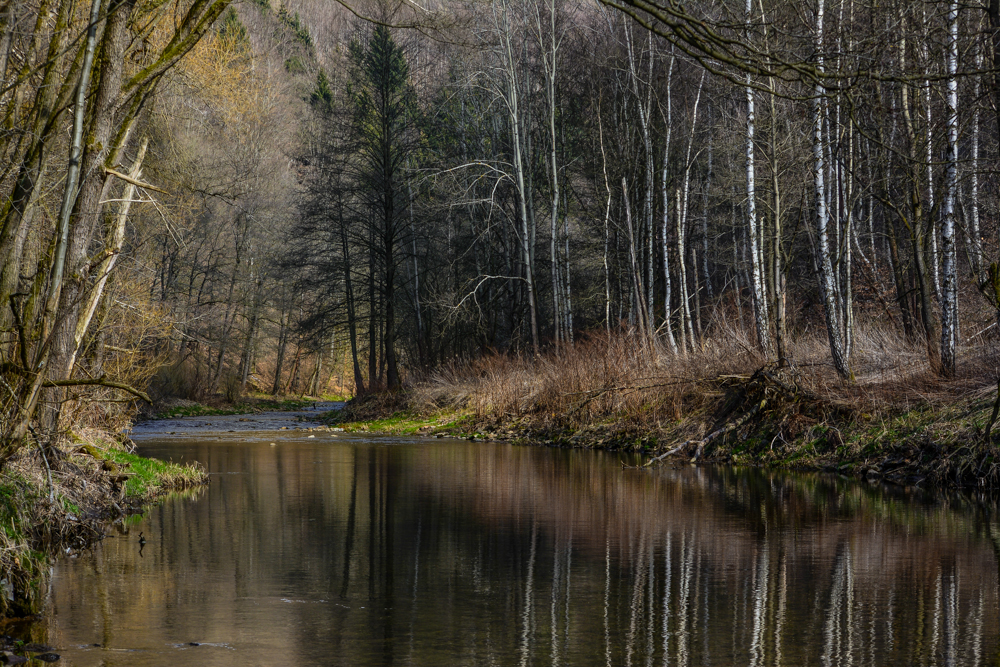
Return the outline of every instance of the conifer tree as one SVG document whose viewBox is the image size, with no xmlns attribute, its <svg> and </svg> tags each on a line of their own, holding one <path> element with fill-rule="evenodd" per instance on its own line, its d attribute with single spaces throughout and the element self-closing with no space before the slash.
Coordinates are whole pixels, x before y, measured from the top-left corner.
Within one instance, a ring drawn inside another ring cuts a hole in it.
<svg viewBox="0 0 1000 667">
<path fill-rule="evenodd" d="M 370 266 L 380 268 L 382 315 L 382 337 L 387 387 L 391 390 L 399 387 L 400 379 L 395 348 L 396 330 L 395 306 L 398 263 L 401 259 L 401 248 L 407 227 L 409 201 L 406 183 L 405 168 L 415 149 L 417 136 L 415 93 L 409 82 L 409 67 L 402 48 L 397 44 L 389 28 L 381 25 L 375 27 L 364 42 L 356 40 L 350 46 L 351 67 L 348 94 L 353 114 L 352 131 L 356 147 L 356 175 L 359 201 L 368 214 L 361 217 L 370 225 Z M 371 303 L 371 314 L 378 311 L 376 304 Z"/>
</svg>

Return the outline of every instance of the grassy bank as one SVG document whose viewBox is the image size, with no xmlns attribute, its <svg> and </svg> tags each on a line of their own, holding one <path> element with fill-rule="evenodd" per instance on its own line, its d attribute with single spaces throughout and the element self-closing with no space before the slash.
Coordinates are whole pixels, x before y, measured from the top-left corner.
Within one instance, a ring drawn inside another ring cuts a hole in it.
<svg viewBox="0 0 1000 667">
<path fill-rule="evenodd" d="M 793 363 L 780 367 L 757 356 L 750 342 L 733 337 L 709 341 L 701 350 L 678 356 L 625 337 L 595 338 L 540 359 L 495 356 L 443 369 L 395 395 L 358 398 L 331 419 L 346 430 L 449 435 L 536 444 L 630 450 L 648 453 L 653 464 L 697 460 L 803 469 L 833 470 L 850 475 L 907 484 L 1000 487 L 996 435 L 988 442 L 986 432 L 996 397 L 995 360 L 989 347 L 964 350 L 957 377 L 945 380 L 929 371 L 923 349 L 878 331 L 860 331 L 855 345 L 855 383 L 840 382 L 827 361 L 823 340 L 799 340 Z"/>
<path fill-rule="evenodd" d="M 207 476 L 201 468 L 189 465 L 184 466 L 140 457 L 128 451 L 124 445 L 93 432 L 74 437 L 60 461 L 45 461 L 37 448 L 25 450 L 6 465 L 0 476 L 0 616 L 7 617 L 28 615 L 37 611 L 45 583 L 44 577 L 51 559 L 58 552 L 70 553 L 87 547 L 103 537 L 109 527 L 124 527 L 127 516 L 140 510 L 143 505 L 168 492 L 193 487 L 207 482 Z"/>
</svg>

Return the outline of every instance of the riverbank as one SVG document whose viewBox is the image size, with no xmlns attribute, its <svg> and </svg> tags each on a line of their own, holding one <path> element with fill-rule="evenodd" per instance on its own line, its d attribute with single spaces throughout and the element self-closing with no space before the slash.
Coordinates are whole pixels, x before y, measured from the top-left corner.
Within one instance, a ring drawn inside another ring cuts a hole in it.
<svg viewBox="0 0 1000 667">
<path fill-rule="evenodd" d="M 855 383 L 840 383 L 824 364 L 778 365 L 764 363 L 751 352 L 736 357 L 709 351 L 665 364 L 613 340 L 537 360 L 495 357 L 452 368 L 399 393 L 363 397 L 347 403 L 344 410 L 328 415 L 327 422 L 350 431 L 444 435 L 542 445 L 620 450 L 648 454 L 650 465 L 695 461 L 836 472 L 855 477 L 907 485 L 1000 488 L 1000 453 L 995 445 L 1000 425 L 987 437 L 997 398 L 997 382 L 985 369 L 992 368 L 992 359 L 966 359 L 955 378 L 942 380 L 916 361 L 902 365 L 899 351 L 891 358 L 896 368 L 864 358 Z"/>
<path fill-rule="evenodd" d="M 46 460 L 38 448 L 24 450 L 6 464 L 0 476 L 0 617 L 18 617 L 37 613 L 44 592 L 49 563 L 56 554 L 72 555 L 102 539 L 110 529 L 128 535 L 129 516 L 141 511 L 143 506 L 167 493 L 196 487 L 208 482 L 208 476 L 200 466 L 175 464 L 138 456 L 131 453 L 128 441 L 118 441 L 99 431 L 86 431 L 72 436 L 59 461 Z"/>
<path fill-rule="evenodd" d="M 301 410 L 322 402 L 343 402 L 347 397 L 338 396 L 310 397 L 291 396 L 249 395 L 241 396 L 230 402 L 220 395 L 201 402 L 176 398 L 162 399 L 149 406 L 145 406 L 138 416 L 142 421 L 201 416 L 219 416 L 249 414 L 259 414 L 265 412 L 288 412 Z"/>
</svg>

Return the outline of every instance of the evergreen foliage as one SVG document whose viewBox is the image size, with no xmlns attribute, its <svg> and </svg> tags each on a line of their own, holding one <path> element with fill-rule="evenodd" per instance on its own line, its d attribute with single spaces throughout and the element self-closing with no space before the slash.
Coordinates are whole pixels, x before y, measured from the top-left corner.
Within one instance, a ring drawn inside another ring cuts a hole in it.
<svg viewBox="0 0 1000 667">
<path fill-rule="evenodd" d="M 316 85 L 313 91 L 310 95 L 310 102 L 313 107 L 319 110 L 329 111 L 332 105 L 333 99 L 333 93 L 331 89 L 329 80 L 324 69 L 321 68 L 317 75 Z"/>
<path fill-rule="evenodd" d="M 224 40 L 236 43 L 244 43 L 249 41 L 249 35 L 247 29 L 241 21 L 235 9 L 230 6 L 225 13 L 219 32 L 219 36 Z"/>
<path fill-rule="evenodd" d="M 307 28 L 297 12 L 293 14 L 288 12 L 287 8 L 283 7 L 279 10 L 278 16 L 279 20 L 291 30 L 296 40 L 310 49 L 313 49 L 313 42 L 310 34 Z"/>
</svg>

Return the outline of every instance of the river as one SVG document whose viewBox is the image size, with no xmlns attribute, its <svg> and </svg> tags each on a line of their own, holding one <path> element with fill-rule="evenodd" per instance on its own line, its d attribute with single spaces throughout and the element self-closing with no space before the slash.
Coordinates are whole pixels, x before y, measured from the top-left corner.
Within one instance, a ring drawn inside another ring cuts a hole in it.
<svg viewBox="0 0 1000 667">
<path fill-rule="evenodd" d="M 995 665 L 998 658 L 998 524 L 994 504 L 966 496 L 868 484 L 827 475 L 685 465 L 649 470 L 623 469 L 621 454 L 427 438 L 384 437 L 307 429 L 303 414 L 186 419 L 155 423 L 135 431 L 139 453 L 179 461 L 200 460 L 212 474 L 209 486 L 155 504 L 123 534 L 111 535 L 90 551 L 55 565 L 41 634 L 71 666 L 234 665 Z"/>
</svg>

